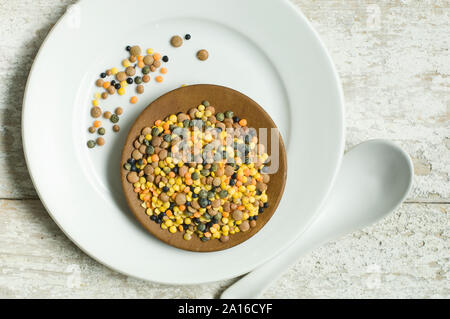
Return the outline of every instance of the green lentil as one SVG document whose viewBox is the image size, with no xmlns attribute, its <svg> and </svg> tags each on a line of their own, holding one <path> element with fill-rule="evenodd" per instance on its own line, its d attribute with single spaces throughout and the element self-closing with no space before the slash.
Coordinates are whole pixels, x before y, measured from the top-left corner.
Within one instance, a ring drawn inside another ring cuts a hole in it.
<svg viewBox="0 0 450 319">
<path fill-rule="evenodd" d="M 199 195 L 200 198 L 206 198 L 207 196 L 207 191 L 205 190 L 201 190 L 198 195 Z"/>
<path fill-rule="evenodd" d="M 192 178 L 194 180 L 198 180 L 200 177 L 198 173 L 196 172 L 192 173 L 191 179 Z"/>
<path fill-rule="evenodd" d="M 163 136 L 163 140 L 169 143 L 170 143 L 172 139 L 170 134 L 166 134 Z"/>
<path fill-rule="evenodd" d="M 156 127 L 152 129 L 151 133 L 152 137 L 153 135 L 154 137 L 159 135 L 160 133 L 159 129 Z"/>
<path fill-rule="evenodd" d="M 146 149 L 146 153 L 149 155 L 153 155 L 154 153 L 154 147 L 150 145 L 150 147 L 149 145 Z"/>
<path fill-rule="evenodd" d="M 226 111 L 225 113 L 225 117 L 230 119 L 233 118 L 234 114 L 233 111 Z"/>
<path fill-rule="evenodd" d="M 202 102 L 202 105 L 206 106 L 204 107 L 209 107 L 210 106 L 210 102 L 206 100 Z"/>
<path fill-rule="evenodd" d="M 101 135 L 105 135 L 106 131 L 105 128 L 102 127 L 98 129 L 98 134 Z"/>
<path fill-rule="evenodd" d="M 146 65 L 148 66 L 146 66 L 142 69 L 142 73 L 145 74 L 151 73 L 150 72 L 150 66 Z"/>
<path fill-rule="evenodd" d="M 136 76 L 134 80 L 136 84 L 141 84 L 143 81 L 141 77 L 140 76 Z"/>
<path fill-rule="evenodd" d="M 221 122 L 225 119 L 225 115 L 222 113 L 217 113 L 216 115 L 216 119 Z"/>
<path fill-rule="evenodd" d="M 112 123 L 116 123 L 119 122 L 119 116 L 116 114 L 112 114 L 110 120 Z"/>
<path fill-rule="evenodd" d="M 127 164 L 124 164 L 124 168 L 127 170 L 131 170 L 131 165 L 129 163 L 125 163 Z"/>
<path fill-rule="evenodd" d="M 89 140 L 87 143 L 88 148 L 94 148 L 96 146 L 96 142 L 93 140 Z"/>
<path fill-rule="evenodd" d="M 202 176 L 208 176 L 210 173 L 210 171 L 206 169 L 202 169 L 200 172 Z"/>
<path fill-rule="evenodd" d="M 223 199 L 224 198 L 226 198 L 228 196 L 228 192 L 225 190 L 223 190 L 219 192 L 219 197 Z"/>
</svg>

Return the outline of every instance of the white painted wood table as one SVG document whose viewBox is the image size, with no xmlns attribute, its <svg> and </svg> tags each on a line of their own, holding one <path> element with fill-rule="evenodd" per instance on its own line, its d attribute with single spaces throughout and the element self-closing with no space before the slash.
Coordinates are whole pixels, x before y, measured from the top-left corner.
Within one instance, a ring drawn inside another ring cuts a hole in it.
<svg viewBox="0 0 450 319">
<path fill-rule="evenodd" d="M 346 236 L 315 250 L 292 267 L 264 296 L 270 298 L 387 297 L 450 298 L 450 221 L 449 217 L 450 191 L 449 175 L 450 167 L 450 2 L 434 0 L 367 1 L 363 0 L 294 0 L 318 30 L 331 53 L 342 79 L 346 101 L 347 148 L 371 138 L 391 139 L 403 147 L 413 158 L 416 173 L 413 189 L 406 203 L 388 218 L 373 226 Z M 217 297 L 232 281 L 195 286 L 168 286 L 141 281 L 111 271 L 88 257 L 69 241 L 50 218 L 38 198 L 28 175 L 21 144 L 21 105 L 27 76 L 38 49 L 49 30 L 73 0 L 26 0 L 14 1 L 0 0 L 0 98 L 0 298 L 18 298 L 91 297 L 144 298 L 167 297 L 208 298 Z"/>
</svg>

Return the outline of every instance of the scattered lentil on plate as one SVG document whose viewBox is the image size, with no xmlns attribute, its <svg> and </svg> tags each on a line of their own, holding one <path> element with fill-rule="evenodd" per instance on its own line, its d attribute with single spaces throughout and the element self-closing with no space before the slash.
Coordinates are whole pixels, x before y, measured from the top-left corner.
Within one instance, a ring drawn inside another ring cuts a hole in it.
<svg viewBox="0 0 450 319">
<path fill-rule="evenodd" d="M 144 86 L 142 85 L 138 85 L 136 88 L 137 93 L 140 94 L 144 93 Z"/>
<path fill-rule="evenodd" d="M 102 137 L 98 137 L 96 140 L 96 144 L 99 146 L 103 146 L 105 143 L 105 139 Z"/>
<path fill-rule="evenodd" d="M 176 35 L 171 38 L 170 42 L 173 47 L 181 47 L 183 43 L 183 39 L 180 36 Z"/>
<path fill-rule="evenodd" d="M 91 108 L 91 112 L 90 113 L 93 118 L 97 118 L 101 116 L 102 115 L 102 111 L 100 107 L 96 106 L 95 106 Z"/>
<path fill-rule="evenodd" d="M 202 61 L 204 61 L 208 59 L 209 58 L 209 54 L 207 50 L 203 49 L 197 52 L 197 58 Z"/>
<path fill-rule="evenodd" d="M 133 56 L 137 57 L 141 55 L 142 51 L 140 47 L 136 45 L 136 46 L 131 47 L 129 51 L 130 51 L 130 55 Z"/>
<path fill-rule="evenodd" d="M 117 107 L 115 110 L 115 114 L 118 115 L 122 115 L 123 113 L 123 109 L 121 107 Z"/>
</svg>

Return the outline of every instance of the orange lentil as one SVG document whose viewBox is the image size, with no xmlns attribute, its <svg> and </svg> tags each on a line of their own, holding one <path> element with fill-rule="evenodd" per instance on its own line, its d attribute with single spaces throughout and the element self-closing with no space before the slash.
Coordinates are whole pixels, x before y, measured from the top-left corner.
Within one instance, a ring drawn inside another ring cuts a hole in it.
<svg viewBox="0 0 450 319">
<path fill-rule="evenodd" d="M 179 205 L 180 212 L 181 211 L 185 211 L 186 210 L 186 206 L 184 205 Z"/>
<path fill-rule="evenodd" d="M 162 76 L 159 76 L 155 77 L 155 80 L 159 83 L 163 82 L 163 80 L 164 80 Z"/>
<path fill-rule="evenodd" d="M 143 61 L 139 61 L 138 63 L 138 67 L 140 68 L 144 68 L 145 64 Z"/>
<path fill-rule="evenodd" d="M 242 187 L 242 182 L 241 181 L 237 181 L 236 184 L 236 185 L 240 187 L 241 185 Z"/>
<path fill-rule="evenodd" d="M 224 212 L 223 211 L 222 216 L 226 218 L 229 217 L 229 212 Z"/>
<path fill-rule="evenodd" d="M 106 90 L 109 86 L 110 88 L 110 82 L 107 81 L 103 83 L 103 86 Z"/>
<path fill-rule="evenodd" d="M 167 134 L 171 134 L 171 132 L 168 128 L 168 130 L 165 130 L 164 133 Z"/>
<path fill-rule="evenodd" d="M 176 176 L 174 172 L 172 171 L 170 172 L 169 173 L 169 177 L 174 178 Z"/>
<path fill-rule="evenodd" d="M 132 96 L 134 97 L 131 97 L 130 102 L 133 104 L 137 103 L 138 99 L 136 96 Z"/>
<path fill-rule="evenodd" d="M 211 233 L 209 232 L 205 232 L 204 235 L 205 237 L 210 238 L 211 237 Z"/>
<path fill-rule="evenodd" d="M 139 193 L 141 189 L 142 188 L 135 188 L 134 191 L 135 193 Z"/>
<path fill-rule="evenodd" d="M 196 218 L 199 218 L 201 216 L 199 212 L 195 212 L 193 216 Z"/>
<path fill-rule="evenodd" d="M 170 126 L 168 123 L 166 123 L 163 125 L 163 129 L 165 130 L 169 130 Z"/>
<path fill-rule="evenodd" d="M 186 181 L 187 180 L 191 179 L 191 173 L 187 172 L 184 177 L 185 177 Z"/>
<path fill-rule="evenodd" d="M 247 126 L 247 120 L 245 119 L 241 119 L 239 122 L 240 125 L 243 126 Z"/>
<path fill-rule="evenodd" d="M 168 71 L 168 69 L 164 67 L 160 69 L 160 71 L 162 74 L 166 74 Z"/>
<path fill-rule="evenodd" d="M 186 185 L 192 185 L 193 182 L 192 179 L 189 179 L 185 181 Z"/>
<path fill-rule="evenodd" d="M 153 57 L 155 61 L 159 61 L 162 57 L 160 53 L 155 53 L 154 52 Z"/>
<path fill-rule="evenodd" d="M 94 121 L 93 126 L 97 128 L 99 128 L 101 125 L 101 121 Z"/>
<path fill-rule="evenodd" d="M 173 216 L 172 211 L 170 210 L 166 210 L 165 214 L 169 217 Z"/>
<path fill-rule="evenodd" d="M 242 205 L 238 207 L 238 211 L 239 210 L 243 211 L 245 208 L 246 207 Z"/>
<path fill-rule="evenodd" d="M 158 162 L 159 160 L 159 156 L 157 154 L 153 154 L 151 158 L 152 160 L 152 162 Z"/>
<path fill-rule="evenodd" d="M 185 187 L 184 191 L 185 193 L 189 193 L 190 189 L 189 187 Z"/>
<path fill-rule="evenodd" d="M 244 171 L 244 174 L 247 178 L 250 174 L 250 171 L 247 167 Z"/>
<path fill-rule="evenodd" d="M 182 232 L 184 230 L 183 227 L 184 226 L 179 225 L 181 226 L 178 226 L 179 231 Z"/>
<path fill-rule="evenodd" d="M 155 126 L 160 126 L 162 122 L 161 120 L 157 120 L 156 122 L 155 120 Z"/>
<path fill-rule="evenodd" d="M 138 62 L 139 61 L 143 61 L 143 55 L 142 57 L 141 55 L 137 57 Z"/>
</svg>

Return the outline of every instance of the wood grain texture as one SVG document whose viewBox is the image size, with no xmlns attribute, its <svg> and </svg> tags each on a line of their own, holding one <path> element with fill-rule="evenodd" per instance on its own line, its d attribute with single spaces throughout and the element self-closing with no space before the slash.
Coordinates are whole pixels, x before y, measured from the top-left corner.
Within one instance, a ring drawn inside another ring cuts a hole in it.
<svg viewBox="0 0 450 319">
<path fill-rule="evenodd" d="M 450 1 L 412 0 L 293 0 L 315 27 L 331 54 L 342 80 L 346 101 L 347 149 L 369 138 L 387 138 L 395 141 L 413 157 L 416 173 L 413 190 L 407 201 L 395 214 L 374 226 L 344 237 L 312 252 L 291 269 L 266 293 L 265 297 L 416 297 L 450 297 L 449 205 L 450 201 L 450 125 L 450 39 L 448 35 L 450 16 Z M 228 281 L 196 286 L 167 286 L 140 281 L 116 273 L 95 262 L 72 244 L 54 224 L 39 201 L 26 169 L 21 143 L 20 126 L 21 106 L 26 79 L 37 51 L 49 30 L 73 0 L 8 1 L 0 0 L 0 82 L 0 173 L 0 218 L 0 297 L 10 298 L 23 297 L 140 298 L 171 297 L 206 298 L 215 297 L 232 282 Z"/>
<path fill-rule="evenodd" d="M 267 298 L 380 297 L 448 297 L 450 293 L 449 267 L 450 249 L 448 243 L 450 232 L 449 205 L 406 204 L 392 216 L 373 226 L 346 236 L 312 252 L 303 258 L 279 280 L 266 294 Z M 62 233 L 49 217 L 39 200 L 25 200 L 19 201 L 1 200 L 0 208 L 0 297 L 51 298 L 61 297 L 104 298 L 215 298 L 233 281 L 224 281 L 210 284 L 191 286 L 169 286 L 151 283 L 127 277 L 110 270 L 85 255 Z"/>
</svg>

